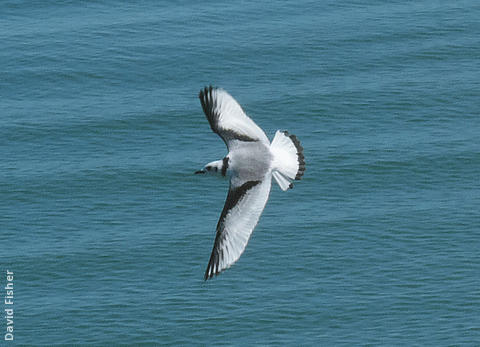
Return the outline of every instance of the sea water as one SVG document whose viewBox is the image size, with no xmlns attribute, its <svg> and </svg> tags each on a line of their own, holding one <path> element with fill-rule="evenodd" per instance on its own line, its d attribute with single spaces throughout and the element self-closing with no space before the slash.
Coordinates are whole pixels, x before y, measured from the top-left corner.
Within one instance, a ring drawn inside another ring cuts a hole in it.
<svg viewBox="0 0 480 347">
<path fill-rule="evenodd" d="M 3 1 L 0 6 L 0 287 L 13 285 L 13 343 L 28 345 L 186 344 L 211 345 L 433 345 L 478 345 L 480 341 L 480 6 L 478 1 L 242 1 L 235 2 L 147 1 L 128 3 L 105 1 Z M 220 138 L 211 131 L 197 98 L 200 88 L 210 84 L 227 89 L 271 139 L 278 128 L 296 134 L 303 145 L 307 166 L 304 178 L 284 193 L 274 184 L 266 209 L 240 260 L 219 276 L 204 283 L 203 278 L 215 236 L 215 227 L 228 190 L 228 180 L 192 174 L 206 163 L 223 157 L 228 152 Z M 2 304 L 1 346 L 7 333 L 9 306 Z"/>
</svg>

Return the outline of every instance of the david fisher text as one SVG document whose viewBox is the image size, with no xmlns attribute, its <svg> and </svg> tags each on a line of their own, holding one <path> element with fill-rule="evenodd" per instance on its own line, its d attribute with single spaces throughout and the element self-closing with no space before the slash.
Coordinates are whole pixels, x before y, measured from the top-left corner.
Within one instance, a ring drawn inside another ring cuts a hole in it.
<svg viewBox="0 0 480 347">
<path fill-rule="evenodd" d="M 6 328 L 6 332 L 4 337 L 5 341 L 11 341 L 15 339 L 13 334 L 14 330 L 13 318 L 14 314 L 13 307 L 13 276 L 14 272 L 7 270 L 6 273 L 6 280 L 7 280 L 5 288 L 6 294 L 4 298 L 5 310 Z"/>
</svg>

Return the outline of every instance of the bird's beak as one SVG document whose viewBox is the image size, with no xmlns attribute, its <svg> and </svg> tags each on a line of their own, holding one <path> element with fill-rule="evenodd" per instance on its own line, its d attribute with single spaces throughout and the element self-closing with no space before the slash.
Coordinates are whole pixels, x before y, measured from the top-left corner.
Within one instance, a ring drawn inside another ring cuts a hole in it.
<svg viewBox="0 0 480 347">
<path fill-rule="evenodd" d="M 197 171 L 193 174 L 204 174 L 207 172 L 203 170 L 198 170 L 200 171 Z"/>
</svg>

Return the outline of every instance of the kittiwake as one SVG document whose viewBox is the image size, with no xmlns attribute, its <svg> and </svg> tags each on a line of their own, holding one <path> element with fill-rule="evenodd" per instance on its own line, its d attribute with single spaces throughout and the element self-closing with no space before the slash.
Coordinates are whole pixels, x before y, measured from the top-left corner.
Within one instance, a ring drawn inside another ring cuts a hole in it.
<svg viewBox="0 0 480 347">
<path fill-rule="evenodd" d="M 272 176 L 284 192 L 293 186 L 292 181 L 301 179 L 305 170 L 305 164 L 303 149 L 295 135 L 290 134 L 286 131 L 277 131 L 271 143 L 261 128 L 254 123 L 246 114 L 234 98 L 223 89 L 210 86 L 200 91 L 199 96 L 203 110 L 208 120 L 212 130 L 222 138 L 228 149 L 228 153 L 223 159 L 211 162 L 206 165 L 195 174 L 216 174 L 230 177 L 230 186 L 224 207 L 216 228 L 216 236 L 210 258 L 204 277 L 206 281 L 228 268 L 238 260 L 243 252 L 266 204 L 270 193 Z"/>
</svg>

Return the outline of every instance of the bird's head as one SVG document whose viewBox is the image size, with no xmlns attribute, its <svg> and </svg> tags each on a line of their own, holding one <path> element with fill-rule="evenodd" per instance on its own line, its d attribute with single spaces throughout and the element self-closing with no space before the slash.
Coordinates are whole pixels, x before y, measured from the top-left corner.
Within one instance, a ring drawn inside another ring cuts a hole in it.
<svg viewBox="0 0 480 347">
<path fill-rule="evenodd" d="M 209 163 L 204 166 L 202 170 L 196 171 L 195 174 L 222 174 L 223 162 L 222 160 L 218 160 Z"/>
</svg>

